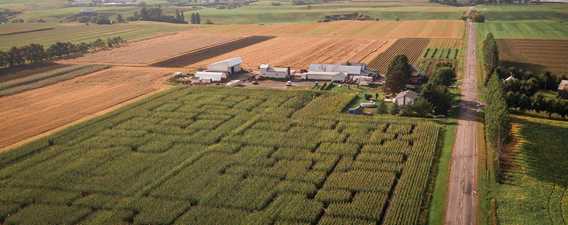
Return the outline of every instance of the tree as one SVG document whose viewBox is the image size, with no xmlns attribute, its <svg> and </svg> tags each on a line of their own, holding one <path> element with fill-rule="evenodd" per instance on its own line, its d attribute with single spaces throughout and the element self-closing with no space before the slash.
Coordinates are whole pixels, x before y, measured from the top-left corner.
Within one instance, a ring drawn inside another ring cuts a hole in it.
<svg viewBox="0 0 568 225">
<path fill-rule="evenodd" d="M 8 53 L 4 52 L 5 51 L 0 51 L 0 68 L 3 67 L 7 67 L 8 65 Z"/>
<path fill-rule="evenodd" d="M 403 90 L 408 82 L 410 78 L 412 71 L 412 66 L 408 62 L 408 58 L 404 55 L 397 55 L 393 60 L 390 65 L 388 69 L 385 80 L 385 88 L 388 93 L 397 93 Z"/>
<path fill-rule="evenodd" d="M 197 12 L 196 15 L 196 24 L 201 24 L 201 20 L 199 12 Z M 209 20 L 207 20 L 209 24 L 214 24 Z"/>
<path fill-rule="evenodd" d="M 124 23 L 125 21 L 122 15 L 120 14 L 118 14 L 116 19 L 118 23 Z"/>
<path fill-rule="evenodd" d="M 495 70 L 499 64 L 499 62 L 498 47 L 495 39 L 492 33 L 488 33 L 485 40 L 483 42 L 484 63 L 485 73 L 487 74 L 486 79 L 486 83 L 488 82 L 489 76 L 495 72 Z"/>
<path fill-rule="evenodd" d="M 427 101 L 431 103 L 433 108 L 433 112 L 438 115 L 448 115 L 451 108 L 453 99 L 451 94 L 446 86 L 442 85 L 437 85 L 429 81 L 422 89 L 421 94 Z"/>
<path fill-rule="evenodd" d="M 379 114 L 383 114 L 387 113 L 388 109 L 387 111 L 387 106 L 383 100 L 377 100 L 377 113 Z"/>
<path fill-rule="evenodd" d="M 192 13 L 191 18 L 191 24 L 196 24 L 196 13 Z"/>
<path fill-rule="evenodd" d="M 456 75 L 454 69 L 450 67 L 440 67 L 436 72 L 430 79 L 429 82 L 431 82 L 436 85 L 441 85 L 450 86 L 455 80 Z"/>
<path fill-rule="evenodd" d="M 495 75 L 490 76 L 486 93 L 487 105 L 485 109 L 485 127 L 486 139 L 491 147 L 496 148 L 496 157 L 497 171 L 500 168 L 499 163 L 500 156 L 504 145 L 508 139 L 510 128 L 510 121 L 508 112 L 508 108 L 503 91 L 501 80 Z"/>
<path fill-rule="evenodd" d="M 422 97 L 418 97 L 412 105 L 408 106 L 405 107 L 404 111 L 407 111 L 403 114 L 413 114 L 416 116 L 424 117 L 427 116 L 432 113 L 433 109 L 432 105 L 429 101 Z"/>
<path fill-rule="evenodd" d="M 21 51 L 23 52 L 23 56 L 25 60 L 26 61 L 32 63 L 37 63 L 42 61 L 46 59 L 47 55 L 43 46 L 44 45 L 35 44 L 31 44 L 26 46 L 22 47 Z"/>
<path fill-rule="evenodd" d="M 389 107 L 388 112 L 388 113 L 392 115 L 396 115 L 400 113 L 400 107 L 395 103 L 394 105 L 393 103 L 391 107 Z"/>
<path fill-rule="evenodd" d="M 25 58 L 23 52 L 20 48 L 14 47 L 12 47 L 8 52 L 8 66 L 11 67 L 21 65 L 25 63 Z"/>
</svg>

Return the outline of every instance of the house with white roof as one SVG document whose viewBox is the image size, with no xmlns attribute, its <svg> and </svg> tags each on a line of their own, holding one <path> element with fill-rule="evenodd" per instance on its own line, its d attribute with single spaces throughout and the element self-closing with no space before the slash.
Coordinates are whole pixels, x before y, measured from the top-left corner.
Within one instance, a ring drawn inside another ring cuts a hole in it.
<svg viewBox="0 0 568 225">
<path fill-rule="evenodd" d="M 413 105 L 417 98 L 418 98 L 418 94 L 416 92 L 409 90 L 398 93 L 396 96 L 393 100 L 393 103 L 397 104 L 398 106 L 402 106 Z"/>
<path fill-rule="evenodd" d="M 207 70 L 209 72 L 221 72 L 225 73 L 229 75 L 240 72 L 241 70 L 242 59 L 239 57 L 235 57 L 237 58 L 232 58 L 217 62 L 208 65 Z"/>
</svg>

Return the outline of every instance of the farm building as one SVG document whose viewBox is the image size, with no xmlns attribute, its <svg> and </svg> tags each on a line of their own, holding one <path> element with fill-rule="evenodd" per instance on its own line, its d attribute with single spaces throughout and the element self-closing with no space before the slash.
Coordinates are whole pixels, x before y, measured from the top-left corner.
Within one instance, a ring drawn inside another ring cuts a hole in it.
<svg viewBox="0 0 568 225">
<path fill-rule="evenodd" d="M 289 78 L 291 74 L 290 68 L 278 67 L 273 67 L 268 64 L 264 64 L 260 65 L 260 73 L 261 77 L 279 79 L 289 79 Z"/>
<path fill-rule="evenodd" d="M 413 91 L 408 90 L 406 91 L 401 92 L 393 99 L 393 103 L 394 103 L 400 106 L 412 105 L 418 97 L 418 95 L 417 93 Z"/>
<path fill-rule="evenodd" d="M 568 99 L 568 80 L 562 80 L 559 85 L 558 89 L 558 93 L 561 98 Z"/>
<path fill-rule="evenodd" d="M 368 75 L 366 65 L 362 64 L 355 65 L 351 65 L 329 64 L 311 64 L 308 70 L 311 72 L 341 72 L 346 74 L 355 76 Z"/>
<path fill-rule="evenodd" d="M 209 72 L 221 72 L 225 73 L 229 75 L 240 72 L 241 70 L 242 59 L 239 57 L 235 57 L 237 58 L 233 58 L 213 63 L 208 65 L 207 70 Z"/>
<path fill-rule="evenodd" d="M 201 81 L 208 80 L 212 82 L 220 82 L 226 79 L 227 79 L 227 75 L 225 73 L 221 72 L 199 71 L 201 72 L 196 72 L 195 75 L 196 78 Z"/>
<path fill-rule="evenodd" d="M 373 78 L 368 76 L 353 76 L 352 79 L 354 82 L 360 85 L 365 85 L 363 86 L 369 85 L 369 83 L 373 82 Z"/>
<path fill-rule="evenodd" d="M 305 75 L 305 79 L 308 80 L 330 81 L 344 82 L 347 78 L 347 74 L 342 72 L 320 72 L 308 71 Z"/>
</svg>

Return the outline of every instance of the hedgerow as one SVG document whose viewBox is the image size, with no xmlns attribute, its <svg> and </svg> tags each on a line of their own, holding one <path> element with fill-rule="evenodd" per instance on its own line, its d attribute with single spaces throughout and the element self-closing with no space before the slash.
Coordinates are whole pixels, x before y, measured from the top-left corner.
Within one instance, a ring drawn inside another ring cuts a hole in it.
<svg viewBox="0 0 568 225">
<path fill-rule="evenodd" d="M 382 118 L 347 115 L 342 111 L 355 99 L 353 95 L 304 91 L 239 90 L 230 88 L 175 88 L 96 119 L 83 123 L 10 152 L 0 155 L 0 221 L 4 224 L 34 224 L 41 220 L 54 224 L 244 224 L 377 224 L 380 220 L 387 224 L 419 224 L 423 201 L 428 198 L 426 191 L 431 178 L 430 172 L 434 162 L 439 127 L 431 123 L 416 121 L 401 121 Z"/>
</svg>

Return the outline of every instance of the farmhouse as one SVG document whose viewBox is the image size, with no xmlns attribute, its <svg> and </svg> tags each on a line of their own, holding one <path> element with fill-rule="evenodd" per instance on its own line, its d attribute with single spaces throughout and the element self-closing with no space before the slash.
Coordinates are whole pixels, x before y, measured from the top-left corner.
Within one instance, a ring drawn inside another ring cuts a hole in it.
<svg viewBox="0 0 568 225">
<path fill-rule="evenodd" d="M 195 72 L 195 77 L 201 82 L 203 83 L 203 81 L 216 82 L 220 82 L 227 79 L 227 75 L 225 73 L 221 72 L 199 71 L 201 72 Z"/>
<path fill-rule="evenodd" d="M 332 81 L 343 82 L 347 79 L 347 74 L 342 72 L 319 72 L 309 71 L 304 75 L 306 80 L 328 81 Z"/>
<path fill-rule="evenodd" d="M 311 72 L 341 72 L 346 74 L 347 75 L 358 76 L 362 75 L 366 75 L 368 74 L 367 70 L 366 65 L 362 64 L 355 65 L 351 65 L 329 64 L 311 64 L 308 70 Z"/>
<path fill-rule="evenodd" d="M 278 79 L 289 79 L 289 78 L 291 74 L 290 68 L 278 67 L 273 67 L 268 64 L 263 64 L 261 65 L 260 66 L 260 73 L 261 77 L 271 78 Z"/>
<path fill-rule="evenodd" d="M 235 57 L 237 58 L 233 58 L 213 63 L 208 65 L 207 70 L 209 72 L 221 72 L 225 73 L 229 75 L 240 72 L 241 70 L 242 59 L 239 57 Z"/>
<path fill-rule="evenodd" d="M 393 103 L 394 103 L 400 106 L 412 105 L 418 97 L 418 95 L 417 93 L 413 91 L 408 90 L 406 91 L 401 92 L 393 99 Z"/>
<path fill-rule="evenodd" d="M 568 99 L 568 80 L 562 80 L 559 85 L 558 89 L 558 93 L 561 98 Z"/>
</svg>

